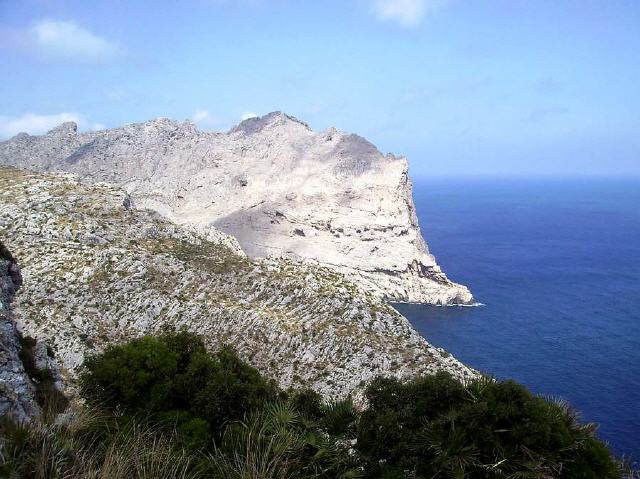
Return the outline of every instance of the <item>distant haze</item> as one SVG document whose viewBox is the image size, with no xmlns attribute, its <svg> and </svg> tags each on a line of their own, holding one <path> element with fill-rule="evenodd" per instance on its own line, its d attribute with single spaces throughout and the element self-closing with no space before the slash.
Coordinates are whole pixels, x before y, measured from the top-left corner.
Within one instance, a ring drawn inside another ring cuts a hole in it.
<svg viewBox="0 0 640 479">
<path fill-rule="evenodd" d="M 629 0 L 535 0 L 350 0 L 346 1 L 222 0 L 107 2 L 25 0 L 0 2 L 0 141 L 22 131 L 38 135 L 64 121 L 77 121 L 81 130 L 101 129 L 161 116 L 195 121 L 202 130 L 225 130 L 242 119 L 280 109 L 301 119 L 317 130 L 332 126 L 365 136 L 383 151 L 408 156 L 412 175 L 640 175 L 640 2 Z"/>
</svg>

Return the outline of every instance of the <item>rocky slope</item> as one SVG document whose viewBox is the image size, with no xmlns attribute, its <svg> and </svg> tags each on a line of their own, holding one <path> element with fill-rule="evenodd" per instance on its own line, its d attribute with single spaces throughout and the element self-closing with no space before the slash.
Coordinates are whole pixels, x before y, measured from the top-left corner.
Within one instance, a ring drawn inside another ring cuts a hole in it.
<svg viewBox="0 0 640 479">
<path fill-rule="evenodd" d="M 344 395 L 379 374 L 403 377 L 445 369 L 460 378 L 475 374 L 444 351 L 431 346 L 411 327 L 407 320 L 378 298 L 329 268 L 289 259 L 251 259 L 242 253 L 234 239 L 210 227 L 180 227 L 152 210 L 132 208 L 130 198 L 124 190 L 107 184 L 84 184 L 72 175 L 43 175 L 10 168 L 0 168 L 0 236 L 19 264 L 23 283 L 12 302 L 13 316 L 25 334 L 47 344 L 62 368 L 63 377 L 69 382 L 87 353 L 100 350 L 108 344 L 161 329 L 165 326 L 183 327 L 202 335 L 211 349 L 225 342 L 233 345 L 242 357 L 284 385 L 311 386 L 330 397 Z"/>
<path fill-rule="evenodd" d="M 22 349 L 21 337 L 16 328 L 12 315 L 10 304 L 16 291 L 22 282 L 19 270 L 10 252 L 0 242 L 0 417 L 8 414 L 22 420 L 26 418 L 35 416 L 40 412 L 35 397 L 35 388 L 26 371 L 20 354 Z"/>
<path fill-rule="evenodd" d="M 40 405 L 41 395 L 45 389 L 64 400 L 58 391 L 63 387 L 57 364 L 50 354 L 50 349 L 42 342 L 29 337 L 24 337 L 18 329 L 13 317 L 12 302 L 15 294 L 22 284 L 22 276 L 19 266 L 10 252 L 0 240 L 0 417 L 7 415 L 22 421 L 37 417 L 42 413 Z"/>
<path fill-rule="evenodd" d="M 45 135 L 36 137 L 22 134 L 0 144 L 0 164 L 41 171 L 70 171 L 91 182 L 106 181 L 123 186 L 138 206 L 149 207 L 177 222 L 195 225 L 211 225 L 237 238 L 243 249 L 252 257 L 280 256 L 309 259 L 338 270 L 368 289 L 387 299 L 438 304 L 470 304 L 473 299 L 467 288 L 449 281 L 427 249 L 417 222 L 406 159 L 382 154 L 364 138 L 332 129 L 315 133 L 306 124 L 276 111 L 263 117 L 246 120 L 227 133 L 203 133 L 190 122 L 182 123 L 161 119 L 98 132 L 77 133 L 75 123 L 66 123 Z"/>
</svg>

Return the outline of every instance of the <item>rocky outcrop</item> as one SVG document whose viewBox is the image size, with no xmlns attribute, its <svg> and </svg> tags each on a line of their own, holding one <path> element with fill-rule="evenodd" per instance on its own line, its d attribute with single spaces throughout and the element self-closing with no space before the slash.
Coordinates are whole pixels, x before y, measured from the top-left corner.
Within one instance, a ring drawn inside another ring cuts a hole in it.
<svg viewBox="0 0 640 479">
<path fill-rule="evenodd" d="M 40 408 L 36 400 L 36 387 L 27 372 L 22 358 L 23 340 L 15 325 L 10 305 L 16 292 L 22 283 L 22 279 L 19 268 L 9 250 L 0 241 L 0 417 L 9 416 L 19 421 L 23 421 L 40 415 Z"/>
<path fill-rule="evenodd" d="M 151 210 L 132 208 L 126 191 L 107 184 L 84 184 L 72 175 L 44 175 L 8 168 L 0 168 L 0 235 L 20 262 L 23 283 L 13 299 L 13 315 L 25 334 L 49 345 L 62 367 L 63 376 L 72 383 L 75 373 L 88 353 L 102 350 L 106 345 L 160 330 L 164 326 L 184 327 L 203 336 L 211 350 L 228 343 L 234 346 L 242 357 L 284 386 L 310 386 L 331 398 L 356 390 L 377 374 L 404 377 L 446 369 L 460 379 L 476 374 L 445 352 L 428 344 L 401 315 L 377 297 L 333 270 L 322 266 L 283 258 L 252 259 L 240 253 L 234 240 L 210 227 L 182 227 Z"/>
<path fill-rule="evenodd" d="M 37 416 L 40 412 L 36 399 L 35 387 L 25 369 L 21 356 L 22 347 L 21 342 L 21 337 L 16 328 L 12 315 L 10 304 L 14 295 L 22 281 L 19 269 L 13 257 L 4 245 L 0 242 L 0 417 L 7 415 L 21 421 L 31 417 Z"/>
<path fill-rule="evenodd" d="M 449 280 L 429 252 L 418 226 L 406 159 L 382 154 L 364 138 L 332 129 L 315 133 L 305 124 L 279 111 L 262 117 L 246 120 L 226 133 L 203 133 L 190 122 L 182 123 L 161 119 L 98 132 L 77 133 L 75 124 L 67 122 L 43 136 L 20 135 L 0 144 L 0 164 L 41 171 L 70 171 L 91 182 L 105 181 L 120 185 L 129 193 L 137 206 L 151 208 L 180 224 L 210 225 L 237 238 L 243 249 L 252 257 L 278 256 L 307 259 L 336 269 L 371 291 L 387 299 L 438 304 L 470 304 L 473 299 L 468 289 Z"/>
<path fill-rule="evenodd" d="M 20 268 L 10 251 L 0 241 L 0 417 L 8 416 L 19 422 L 26 421 L 41 415 L 43 406 L 55 410 L 66 405 L 66 400 L 61 392 L 62 384 L 57 364 L 50 349 L 42 342 L 21 334 L 14 320 L 12 305 L 13 298 L 22 284 L 22 276 Z M 44 403 L 45 395 L 50 402 Z"/>
</svg>

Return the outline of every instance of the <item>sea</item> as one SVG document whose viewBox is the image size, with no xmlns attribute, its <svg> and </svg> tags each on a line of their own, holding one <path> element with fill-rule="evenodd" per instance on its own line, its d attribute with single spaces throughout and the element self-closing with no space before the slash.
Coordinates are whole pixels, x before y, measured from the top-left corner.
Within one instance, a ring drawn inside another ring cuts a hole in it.
<svg viewBox="0 0 640 479">
<path fill-rule="evenodd" d="M 429 342 L 445 349 L 470 366 L 500 379 L 515 379 L 537 394 L 567 400 L 579 413 L 582 421 L 599 423 L 598 436 L 608 442 L 614 454 L 640 460 L 640 178 L 455 178 L 414 179 L 414 198 L 421 227 L 430 250 L 450 279 L 468 286 L 482 307 L 439 307 L 405 304 L 394 305 Z"/>
</svg>

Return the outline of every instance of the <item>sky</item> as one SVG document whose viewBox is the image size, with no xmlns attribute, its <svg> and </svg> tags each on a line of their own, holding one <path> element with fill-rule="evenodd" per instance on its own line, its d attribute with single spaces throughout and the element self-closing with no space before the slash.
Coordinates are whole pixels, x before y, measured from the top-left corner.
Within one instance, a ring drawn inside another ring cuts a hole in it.
<svg viewBox="0 0 640 479">
<path fill-rule="evenodd" d="M 640 176 L 640 0 L 191 0 L 172 1 L 0 0 L 0 140 L 22 131 L 38 135 L 66 120 L 77 121 L 81 130 L 99 129 L 161 117 L 194 120 L 201 130 L 224 131 L 244 118 L 280 110 L 299 118 L 318 131 L 332 126 L 366 137 L 382 151 L 407 156 L 413 176 L 441 175 L 560 176 L 585 175 Z"/>
</svg>

